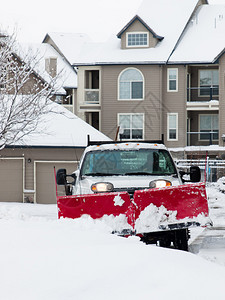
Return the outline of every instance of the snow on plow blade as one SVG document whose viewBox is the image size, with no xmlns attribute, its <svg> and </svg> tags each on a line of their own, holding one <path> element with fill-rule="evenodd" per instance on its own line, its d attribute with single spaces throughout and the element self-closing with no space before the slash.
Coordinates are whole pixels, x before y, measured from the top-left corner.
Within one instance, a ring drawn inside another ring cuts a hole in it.
<svg viewBox="0 0 225 300">
<path fill-rule="evenodd" d="M 178 211 L 176 216 L 177 220 L 183 219 L 187 217 L 192 218 L 197 216 L 202 213 L 206 216 L 208 215 L 208 208 L 207 197 L 204 183 L 199 184 L 191 184 L 165 188 L 145 190 L 136 191 L 134 195 L 134 201 L 138 209 L 139 214 L 148 206 L 152 203 L 154 205 L 158 207 L 162 205 L 169 211 Z"/>
<path fill-rule="evenodd" d="M 88 215 L 94 219 L 99 219 L 106 215 L 114 215 L 112 216 L 126 215 L 127 223 L 135 229 L 136 224 L 141 222 L 141 215 L 150 207 L 154 207 L 158 209 L 162 207 L 164 216 L 160 216 L 157 226 L 158 228 L 165 229 L 161 226 L 160 228 L 161 220 L 165 224 L 180 222 L 185 219 L 185 222 L 193 223 L 197 223 L 196 220 L 198 216 L 207 217 L 203 220 L 204 226 L 207 222 L 208 212 L 208 205 L 205 187 L 205 183 L 197 183 L 164 188 L 139 190 L 135 191 L 133 199 L 132 200 L 127 192 L 90 194 L 86 195 L 60 196 L 57 197 L 58 213 L 59 217 L 70 218 L 79 218 L 83 215 Z M 147 221 L 149 230 L 156 230 L 156 228 L 151 227 L 151 214 Z M 172 213 L 173 215 L 173 219 L 168 217 Z M 156 209 L 154 213 L 158 213 Z"/>
<path fill-rule="evenodd" d="M 95 219 L 101 218 L 105 215 L 111 215 L 118 216 L 121 214 L 125 214 L 130 204 L 130 198 L 128 192 L 123 192 L 119 193 L 103 193 L 83 195 L 61 196 L 57 196 L 58 213 L 59 219 L 60 217 L 71 218 L 78 218 L 84 215 L 88 215 Z"/>
</svg>

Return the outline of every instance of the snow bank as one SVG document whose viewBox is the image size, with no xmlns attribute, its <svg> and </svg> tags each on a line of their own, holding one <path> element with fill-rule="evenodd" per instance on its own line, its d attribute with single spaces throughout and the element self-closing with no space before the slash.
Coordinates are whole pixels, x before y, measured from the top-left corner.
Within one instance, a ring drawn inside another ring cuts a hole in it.
<svg viewBox="0 0 225 300">
<path fill-rule="evenodd" d="M 63 219 L 57 220 L 57 210 L 55 205 L 0 203 L 1 256 L 0 263 L 1 299 L 8 300 L 20 299 L 27 300 L 58 300 L 77 299 L 81 300 L 142 299 L 166 300 L 187 299 L 212 299 L 223 300 L 224 296 L 225 269 L 217 264 L 209 262 L 193 254 L 171 249 L 165 249 L 143 244 L 137 237 L 123 238 L 110 234 L 109 229 L 104 222 L 95 222 L 90 218 L 84 217 L 78 220 Z"/>
<path fill-rule="evenodd" d="M 1 299 L 8 300 L 67 300 L 71 299 L 88 300 L 126 300 L 148 299 L 161 300 L 184 300 L 194 299 L 209 300 L 213 299 L 224 300 L 225 265 L 224 260 L 224 247 L 213 252 L 209 249 L 202 251 L 197 255 L 177 250 L 160 248 L 153 245 L 146 245 L 140 242 L 138 237 L 123 238 L 110 234 L 110 219 L 106 222 L 95 221 L 86 216 L 78 220 L 64 219 L 57 220 L 57 209 L 55 205 L 25 204 L 15 203 L 0 203 L 0 216 L 1 250 L 0 263 Z M 220 226 L 225 225 L 225 196 L 220 190 L 222 179 L 217 183 L 208 185 L 207 189 L 210 207 L 219 207 L 219 209 L 212 209 L 211 215 L 213 222 Z M 150 213 L 156 209 L 152 206 L 148 212 Z M 221 214 L 216 213 L 219 210 Z"/>
</svg>

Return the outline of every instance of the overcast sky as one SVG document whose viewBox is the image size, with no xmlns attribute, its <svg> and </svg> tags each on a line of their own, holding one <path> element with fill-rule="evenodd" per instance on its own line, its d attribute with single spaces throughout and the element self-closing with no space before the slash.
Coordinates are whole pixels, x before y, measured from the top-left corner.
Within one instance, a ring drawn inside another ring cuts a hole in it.
<svg viewBox="0 0 225 300">
<path fill-rule="evenodd" d="M 0 27 L 9 31 L 9 32 L 16 31 L 18 40 L 25 42 L 34 42 L 41 43 L 46 33 L 51 32 L 79 32 L 91 34 L 101 33 L 103 35 L 117 34 L 121 29 L 135 14 L 142 0 L 62 0 L 64 1 L 46 0 L 33 1 L 29 0 L 5 0 L 1 3 L 0 16 Z M 209 0 L 210 4 L 225 4 L 225 0 Z"/>
</svg>

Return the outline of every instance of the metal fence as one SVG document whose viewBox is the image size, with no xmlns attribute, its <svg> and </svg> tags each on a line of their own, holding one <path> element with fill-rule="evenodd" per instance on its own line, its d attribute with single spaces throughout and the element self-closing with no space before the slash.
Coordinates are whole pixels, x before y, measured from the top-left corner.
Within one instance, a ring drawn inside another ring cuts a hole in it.
<svg viewBox="0 0 225 300">
<path fill-rule="evenodd" d="M 178 169 L 187 171 L 189 170 L 191 166 L 199 166 L 199 167 L 201 171 L 201 181 L 207 180 L 205 181 L 210 182 L 215 182 L 220 178 L 225 176 L 225 160 L 221 160 L 209 159 L 209 157 L 205 158 L 207 159 L 191 159 L 175 160 Z"/>
</svg>

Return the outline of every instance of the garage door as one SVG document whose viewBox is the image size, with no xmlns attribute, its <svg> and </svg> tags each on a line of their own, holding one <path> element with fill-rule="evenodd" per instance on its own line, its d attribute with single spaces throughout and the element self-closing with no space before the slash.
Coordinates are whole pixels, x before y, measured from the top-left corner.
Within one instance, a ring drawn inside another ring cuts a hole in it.
<svg viewBox="0 0 225 300">
<path fill-rule="evenodd" d="M 3 202 L 23 202 L 23 159 L 0 159 L 0 201 Z"/>
<path fill-rule="evenodd" d="M 54 165 L 56 169 L 63 168 L 67 169 L 67 174 L 71 173 L 75 171 L 77 167 L 77 163 L 73 162 L 61 162 L 63 163 L 55 162 L 36 162 L 36 202 L 42 204 L 55 204 L 56 202 L 55 180 L 54 175 Z M 62 194 L 64 195 L 63 187 L 58 187 L 58 194 Z"/>
</svg>

